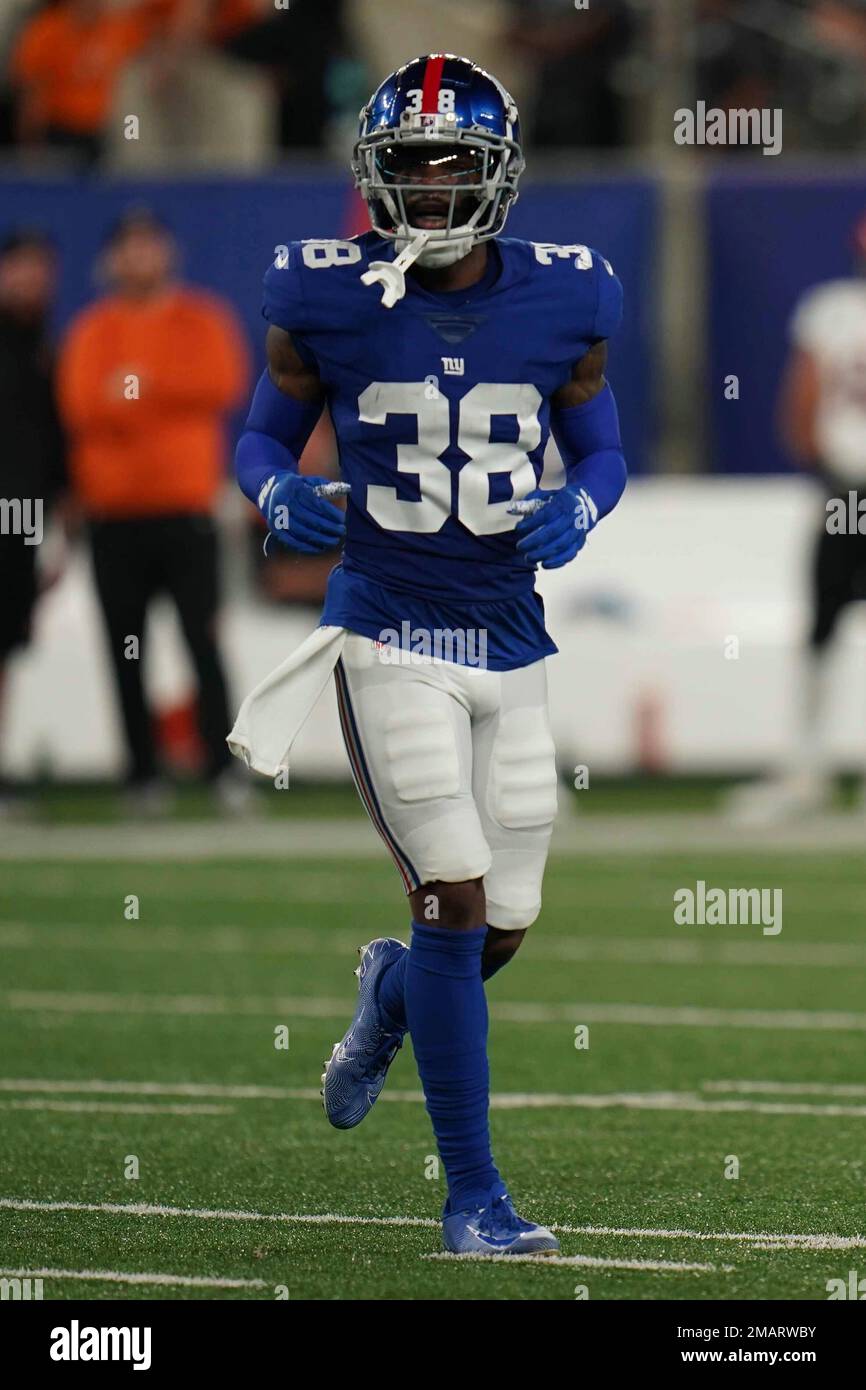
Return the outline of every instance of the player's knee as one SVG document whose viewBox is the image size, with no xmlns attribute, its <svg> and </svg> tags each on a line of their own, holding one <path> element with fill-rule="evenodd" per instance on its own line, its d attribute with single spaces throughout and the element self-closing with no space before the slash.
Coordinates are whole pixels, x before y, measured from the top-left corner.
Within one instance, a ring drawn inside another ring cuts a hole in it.
<svg viewBox="0 0 866 1390">
<path fill-rule="evenodd" d="M 481 969 L 482 979 L 487 980 L 511 960 L 523 941 L 525 930 L 504 931 L 495 927 L 489 927 L 482 956 Z"/>
<path fill-rule="evenodd" d="M 423 885 L 411 895 L 414 919 L 418 922 L 460 930 L 468 930 L 485 924 L 486 911 L 483 878 L 456 882 L 436 881 Z"/>
</svg>

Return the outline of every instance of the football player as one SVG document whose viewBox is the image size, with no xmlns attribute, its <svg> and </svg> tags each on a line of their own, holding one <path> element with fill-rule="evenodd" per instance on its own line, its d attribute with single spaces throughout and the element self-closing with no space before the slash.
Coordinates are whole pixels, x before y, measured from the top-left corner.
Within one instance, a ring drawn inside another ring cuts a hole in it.
<svg viewBox="0 0 866 1390">
<path fill-rule="evenodd" d="M 827 809 L 833 798 L 832 768 L 823 726 L 833 694 L 831 654 L 840 617 L 851 603 L 866 599 L 866 457 L 866 213 L 858 221 L 853 232 L 854 274 L 814 285 L 798 301 L 790 325 L 791 346 L 780 391 L 779 422 L 784 443 L 796 464 L 816 475 L 821 484 L 820 517 L 812 544 L 809 631 L 797 665 L 795 738 L 783 763 L 767 779 L 732 789 L 724 803 L 731 817 L 747 825 L 772 824 Z"/>
<path fill-rule="evenodd" d="M 381 1091 L 390 1065 L 408 1031 L 448 1184 L 442 1238 L 447 1251 L 491 1254 L 556 1251 L 559 1243 L 549 1229 L 519 1217 L 492 1157 L 489 1138 L 486 981 L 511 959 L 540 910 L 542 877 L 556 806 L 556 773 L 547 706 L 545 659 L 555 651 L 534 586 L 535 569 L 567 565 L 624 492 L 626 474 L 615 403 L 605 379 L 606 343 L 621 317 L 621 286 L 605 257 L 581 244 L 562 246 L 500 237 L 524 165 L 517 109 L 500 82 L 466 58 L 434 53 L 411 61 L 383 81 L 362 112 L 352 171 L 370 214 L 372 231 L 350 240 L 309 240 L 282 248 L 265 278 L 268 368 L 258 385 L 236 459 L 240 484 L 282 544 L 309 555 L 345 542 L 342 559 L 330 576 L 321 624 L 345 635 L 335 673 L 344 739 L 357 789 L 398 870 L 413 913 L 410 944 L 382 936 L 360 949 L 358 1009 L 323 1074 L 324 1109 L 332 1125 L 349 1129 L 365 1118 Z M 334 425 L 348 497 L 346 516 L 327 498 L 327 480 L 299 475 L 298 458 L 326 402 Z M 552 429 L 565 466 L 564 486 L 540 490 L 544 448 Z"/>
</svg>

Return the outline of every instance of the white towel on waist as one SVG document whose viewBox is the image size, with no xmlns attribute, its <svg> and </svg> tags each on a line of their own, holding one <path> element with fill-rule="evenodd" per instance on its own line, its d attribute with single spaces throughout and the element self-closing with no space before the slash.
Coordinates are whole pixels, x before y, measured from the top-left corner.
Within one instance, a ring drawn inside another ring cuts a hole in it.
<svg viewBox="0 0 866 1390">
<path fill-rule="evenodd" d="M 339 658 L 348 633 L 344 627 L 320 626 L 283 662 L 259 683 L 243 701 L 233 728 L 227 739 L 230 750 L 253 770 L 273 778 L 286 769 L 292 744 L 325 687 Z"/>
</svg>

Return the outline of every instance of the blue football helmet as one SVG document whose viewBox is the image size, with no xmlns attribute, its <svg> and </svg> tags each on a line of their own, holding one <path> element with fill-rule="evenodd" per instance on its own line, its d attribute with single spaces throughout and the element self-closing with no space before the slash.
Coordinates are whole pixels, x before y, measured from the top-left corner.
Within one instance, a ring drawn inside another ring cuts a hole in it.
<svg viewBox="0 0 866 1390">
<path fill-rule="evenodd" d="M 351 163 L 356 185 L 367 203 L 373 229 L 382 237 L 396 242 L 398 253 L 413 245 L 409 259 L 430 266 L 443 266 L 463 258 L 475 243 L 494 237 L 502 230 L 510 205 L 516 200 L 518 180 L 524 167 L 517 108 L 511 96 L 495 78 L 468 59 L 449 54 L 433 54 L 412 60 L 385 79 L 360 113 L 360 128 Z"/>
</svg>

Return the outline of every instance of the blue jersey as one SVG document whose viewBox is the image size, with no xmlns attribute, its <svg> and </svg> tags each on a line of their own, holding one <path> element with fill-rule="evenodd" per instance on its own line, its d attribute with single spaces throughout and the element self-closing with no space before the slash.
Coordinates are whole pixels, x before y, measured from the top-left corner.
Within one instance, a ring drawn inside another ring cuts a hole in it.
<svg viewBox="0 0 866 1390">
<path fill-rule="evenodd" d="M 424 646 L 405 634 L 441 629 L 485 632 L 486 664 L 496 671 L 521 666 L 557 650 L 545 629 L 541 597 L 534 592 L 534 568 L 517 552 L 514 531 L 519 518 L 506 509 L 538 486 L 548 437 L 551 396 L 570 380 L 573 366 L 595 342 L 613 335 L 621 318 L 622 286 L 602 255 L 582 245 L 557 246 L 502 237 L 490 242 L 487 271 L 482 281 L 464 290 L 433 294 L 408 273 L 405 296 L 389 309 L 381 303 L 381 285 L 364 285 L 360 277 L 373 260 L 394 260 L 394 246 L 371 232 L 351 240 L 293 242 L 266 274 L 263 314 L 269 322 L 289 332 L 301 358 L 318 368 L 338 441 L 342 477 L 350 484 L 344 557 L 330 577 L 322 620 L 381 640 L 384 632 L 401 634 L 400 645 Z"/>
</svg>

